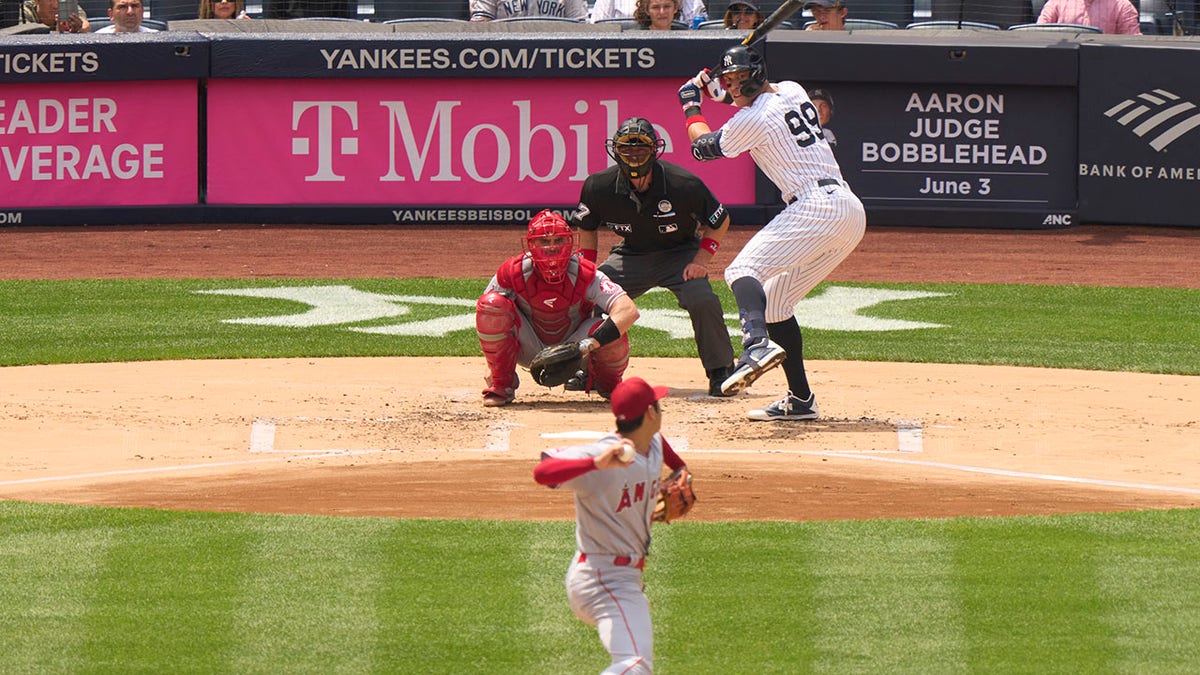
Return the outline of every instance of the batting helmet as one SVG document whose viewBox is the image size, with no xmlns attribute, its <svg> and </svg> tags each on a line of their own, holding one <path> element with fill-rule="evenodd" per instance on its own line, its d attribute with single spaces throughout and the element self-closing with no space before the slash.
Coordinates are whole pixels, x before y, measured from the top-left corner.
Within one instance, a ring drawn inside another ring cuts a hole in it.
<svg viewBox="0 0 1200 675">
<path fill-rule="evenodd" d="M 643 118 L 635 117 L 622 122 L 613 137 L 606 142 L 607 153 L 617 164 L 624 175 L 631 180 L 650 174 L 657 159 L 665 149 L 665 141 L 659 137 L 651 122 Z"/>
<path fill-rule="evenodd" d="M 528 224 L 527 233 L 523 240 L 523 249 L 530 255 L 535 271 L 548 283 L 558 283 L 565 277 L 571 257 L 574 253 L 575 245 L 574 233 L 562 216 L 549 210 L 543 210 L 535 215 Z"/>
<path fill-rule="evenodd" d="M 727 74 L 744 71 L 749 72 L 749 78 L 742 86 L 741 91 L 742 95 L 748 97 L 755 97 L 767 84 L 767 72 L 765 60 L 761 53 L 755 49 L 741 45 L 737 45 L 726 50 L 722 56 L 720 65 L 713 74 L 717 79 Z"/>
</svg>

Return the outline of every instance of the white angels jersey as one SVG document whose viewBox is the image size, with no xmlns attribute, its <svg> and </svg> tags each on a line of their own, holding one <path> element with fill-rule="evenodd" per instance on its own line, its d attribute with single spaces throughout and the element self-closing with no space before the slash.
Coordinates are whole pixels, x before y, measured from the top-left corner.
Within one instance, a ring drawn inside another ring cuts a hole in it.
<svg viewBox="0 0 1200 675">
<path fill-rule="evenodd" d="M 562 484 L 575 493 L 577 549 L 590 555 L 599 554 L 622 556 L 645 557 L 649 551 L 651 518 L 656 503 L 663 463 L 662 437 L 655 433 L 647 455 L 637 454 L 629 466 L 587 472 Z M 563 458 L 595 457 L 621 438 L 611 432 L 593 443 L 550 450 L 545 455 Z"/>
</svg>

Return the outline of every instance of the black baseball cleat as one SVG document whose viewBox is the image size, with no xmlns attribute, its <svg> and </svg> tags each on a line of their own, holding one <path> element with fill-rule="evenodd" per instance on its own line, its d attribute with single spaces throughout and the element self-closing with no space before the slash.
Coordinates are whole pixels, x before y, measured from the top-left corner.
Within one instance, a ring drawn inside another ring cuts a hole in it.
<svg viewBox="0 0 1200 675">
<path fill-rule="evenodd" d="M 564 385 L 564 389 L 567 391 L 587 391 L 587 372 L 583 370 L 578 370 Z"/>
<path fill-rule="evenodd" d="M 721 384 L 721 390 L 724 395 L 729 396 L 739 393 L 747 388 L 766 372 L 782 363 L 786 358 L 786 351 L 781 347 L 767 338 L 763 338 L 745 348 L 733 373 Z"/>
<path fill-rule="evenodd" d="M 732 365 L 719 368 L 709 369 L 707 372 L 709 384 L 708 395 L 712 397 L 725 397 L 733 394 L 726 394 L 722 392 L 722 384 L 734 371 L 734 367 Z"/>
</svg>

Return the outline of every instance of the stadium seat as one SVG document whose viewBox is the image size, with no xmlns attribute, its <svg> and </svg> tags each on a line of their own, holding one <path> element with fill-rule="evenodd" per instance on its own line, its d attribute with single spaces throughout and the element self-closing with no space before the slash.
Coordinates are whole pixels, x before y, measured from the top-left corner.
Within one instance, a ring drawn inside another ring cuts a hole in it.
<svg viewBox="0 0 1200 675">
<path fill-rule="evenodd" d="M 149 17 L 155 20 L 167 22 L 175 20 L 189 20 L 198 18 L 199 11 L 198 7 L 199 2 L 192 2 L 188 0 L 142 0 Z M 103 0 L 103 8 L 96 14 L 101 17 L 107 17 L 108 0 Z M 85 6 L 85 10 L 92 16 L 91 6 Z M 81 6 L 86 4 L 80 1 Z"/>
<path fill-rule="evenodd" d="M 523 17 L 511 17 L 494 20 L 495 23 L 516 23 L 535 22 L 552 23 L 557 22 L 575 24 L 584 23 L 584 21 L 565 17 L 538 16 L 530 17 Z"/>
<path fill-rule="evenodd" d="M 1100 28 L 1088 25 L 1061 23 L 1027 23 L 1012 25 L 1007 29 L 1011 31 L 1029 31 L 1052 32 L 1079 33 L 1102 33 Z"/>
<path fill-rule="evenodd" d="M 914 21 L 914 0 L 845 0 L 849 11 L 846 21 L 862 19 L 891 22 L 901 28 Z"/>
<path fill-rule="evenodd" d="M 1031 0 L 930 0 L 931 21 L 971 22 L 991 24 L 1003 29 L 1015 24 L 1031 23 L 1036 20 Z"/>
<path fill-rule="evenodd" d="M 617 17 L 613 18 L 602 19 L 592 22 L 596 24 L 619 24 L 624 29 L 633 29 L 635 30 L 640 28 L 638 22 L 631 17 Z"/>
<path fill-rule="evenodd" d="M 425 23 L 466 23 L 468 20 L 462 19 L 439 17 L 409 17 L 407 18 L 400 18 L 381 21 L 385 24 Z"/>
<path fill-rule="evenodd" d="M 871 19 L 847 18 L 844 23 L 845 27 L 848 31 L 883 30 L 899 30 L 901 26 L 894 22 Z"/>
<path fill-rule="evenodd" d="M 699 23 L 695 30 L 725 30 L 724 21 L 723 19 L 712 19 Z"/>
<path fill-rule="evenodd" d="M 471 17 L 468 2 L 464 0 L 374 0 L 374 20 L 385 23 L 393 19 L 416 18 L 425 20 L 437 18 L 456 19 L 466 21 Z"/>
<path fill-rule="evenodd" d="M 1138 8 L 1140 17 L 1139 24 L 1143 34 L 1152 35 L 1174 35 L 1176 18 L 1184 19 L 1185 25 L 1188 5 L 1181 1 L 1169 2 L 1162 0 L 1141 0 L 1135 4 Z M 1181 24 L 1180 29 L 1185 28 Z"/>
<path fill-rule="evenodd" d="M 934 21 L 911 22 L 906 28 L 910 30 L 924 30 L 929 29 L 952 30 L 997 31 L 1001 29 L 998 25 L 981 22 L 969 21 Z"/>
</svg>

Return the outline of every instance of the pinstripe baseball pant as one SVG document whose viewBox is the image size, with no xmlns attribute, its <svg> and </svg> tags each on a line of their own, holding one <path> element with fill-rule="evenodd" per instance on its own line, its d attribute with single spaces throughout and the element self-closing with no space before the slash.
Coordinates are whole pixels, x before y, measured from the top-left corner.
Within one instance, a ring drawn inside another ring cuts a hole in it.
<svg viewBox="0 0 1200 675">
<path fill-rule="evenodd" d="M 814 182 L 811 189 L 799 194 L 761 230 L 752 237 L 725 270 L 725 280 L 730 284 L 742 277 L 757 278 L 762 284 L 767 296 L 766 322 L 775 323 L 794 317 L 795 306 L 853 251 L 865 233 L 866 220 L 864 206 L 845 184 L 819 185 Z"/>
</svg>

